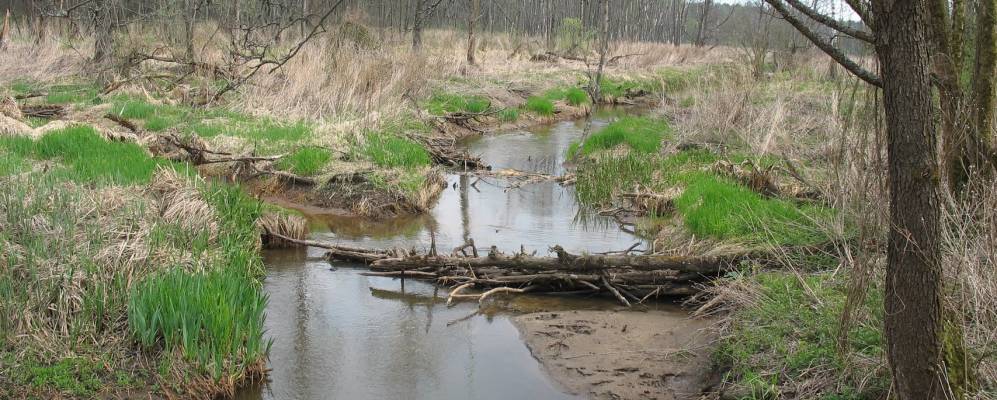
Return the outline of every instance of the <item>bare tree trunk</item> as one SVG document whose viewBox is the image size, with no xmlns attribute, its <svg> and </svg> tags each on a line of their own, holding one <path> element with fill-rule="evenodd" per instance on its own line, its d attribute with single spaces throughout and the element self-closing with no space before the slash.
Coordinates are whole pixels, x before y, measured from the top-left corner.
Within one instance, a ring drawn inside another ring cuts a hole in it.
<svg viewBox="0 0 997 400">
<path fill-rule="evenodd" d="M 698 25 L 697 34 L 695 44 L 698 48 L 704 46 L 706 37 L 705 33 L 707 24 L 709 23 L 709 16 L 712 6 L 712 0 L 704 0 L 701 5 L 702 9 Z"/>
<path fill-rule="evenodd" d="M 184 12 L 184 35 L 185 57 L 188 61 L 192 62 L 195 60 L 194 39 L 195 22 L 197 15 L 200 0 L 185 0 L 183 14 Z"/>
<path fill-rule="evenodd" d="M 556 37 L 555 28 L 556 24 L 554 15 L 555 9 L 554 4 L 554 0 L 546 0 L 547 7 L 546 14 L 546 40 L 547 52 L 556 52 Z"/>
<path fill-rule="evenodd" d="M 7 50 L 9 43 L 9 30 L 10 10 L 7 8 L 3 22 L 2 28 L 0 28 L 0 51 L 4 51 Z"/>
<path fill-rule="evenodd" d="M 94 2 L 95 12 L 95 45 L 94 50 L 93 63 L 97 65 L 103 65 L 110 61 L 113 54 L 114 42 L 114 25 L 113 16 L 114 0 L 97 0 Z"/>
<path fill-rule="evenodd" d="M 425 0 L 415 0 L 415 6 L 412 31 L 413 29 L 413 50 L 417 51 L 421 49 L 422 41 L 422 31 L 424 6 Z"/>
<path fill-rule="evenodd" d="M 476 64 L 475 56 L 476 48 L 475 25 L 480 16 L 480 0 L 470 0 L 470 7 L 468 21 L 468 38 L 467 61 L 471 66 Z"/>
<path fill-rule="evenodd" d="M 590 95 L 594 104 L 598 104 L 602 99 L 601 94 L 601 87 L 602 77 L 608 51 L 609 31 L 609 0 L 601 0 L 602 4 L 602 25 L 600 43 L 600 56 L 598 68 L 595 77 L 590 84 Z"/>
<path fill-rule="evenodd" d="M 933 116 L 928 10 L 925 0 L 894 1 L 877 0 L 873 2 L 877 30 L 876 46 L 882 70 L 889 164 L 890 223 L 885 293 L 885 325 L 884 334 L 888 347 L 887 354 L 898 399 L 944 399 L 941 346 L 942 324 L 941 290 L 939 169 L 937 164 L 936 135 Z"/>
</svg>

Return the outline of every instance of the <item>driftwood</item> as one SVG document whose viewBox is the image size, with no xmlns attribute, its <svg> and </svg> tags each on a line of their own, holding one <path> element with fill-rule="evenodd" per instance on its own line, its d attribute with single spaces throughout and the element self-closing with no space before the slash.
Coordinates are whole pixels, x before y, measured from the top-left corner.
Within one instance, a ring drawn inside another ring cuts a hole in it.
<svg viewBox="0 0 997 400">
<path fill-rule="evenodd" d="M 118 115 L 112 113 L 104 114 L 104 118 L 116 123 L 132 132 L 138 132 L 139 128 L 131 121 L 125 118 Z"/>
<path fill-rule="evenodd" d="M 510 185 L 505 189 L 515 189 L 524 185 L 550 181 L 555 182 L 563 186 L 573 185 L 576 181 L 576 177 L 574 174 L 558 175 L 553 175 L 510 169 L 502 169 L 494 171 L 486 170 L 468 172 L 467 175 L 474 175 L 480 177 L 488 177 L 501 178 L 511 181 Z"/>
<path fill-rule="evenodd" d="M 511 255 L 501 254 L 494 246 L 485 256 L 480 256 L 472 240 L 454 249 L 450 255 L 439 255 L 434 248 L 425 254 L 417 254 L 413 251 L 357 248 L 307 240 L 297 240 L 276 235 L 280 239 L 306 246 L 318 247 L 328 250 L 326 257 L 329 261 L 346 261 L 367 264 L 371 271 L 364 275 L 427 280 L 454 287 L 447 299 L 448 304 L 457 301 L 472 300 L 482 302 L 500 294 L 511 295 L 525 293 L 548 294 L 603 294 L 614 297 L 625 306 L 642 303 L 649 298 L 692 295 L 698 292 L 701 284 L 727 271 L 743 259 L 749 258 L 749 254 L 735 254 L 724 257 L 686 257 L 650 254 L 631 254 L 633 247 L 623 251 L 600 254 L 570 254 L 558 245 L 549 249 L 555 256 L 541 257 L 522 251 Z"/>
<path fill-rule="evenodd" d="M 489 170 L 492 168 L 486 164 L 478 157 L 472 156 L 466 151 L 459 149 L 454 140 L 427 137 L 420 135 L 407 135 L 408 138 L 422 143 L 430 154 L 432 161 L 436 164 L 463 170 Z"/>
<path fill-rule="evenodd" d="M 32 117 L 50 119 L 63 118 L 67 113 L 67 107 L 59 105 L 23 105 L 20 107 L 22 114 L 26 117 Z"/>
<path fill-rule="evenodd" d="M 559 246 L 553 246 L 550 251 L 556 253 L 556 257 L 538 257 L 521 253 L 511 256 L 501 254 L 494 249 L 485 257 L 448 257 L 444 256 L 428 257 L 415 256 L 402 258 L 384 258 L 371 264 L 372 270 L 395 271 L 428 267 L 467 266 L 478 268 L 490 267 L 530 271 L 557 270 L 572 272 L 587 272 L 600 271 L 618 268 L 626 268 L 639 271 L 670 270 L 708 274 L 715 274 L 726 270 L 731 260 L 718 257 L 687 257 L 663 255 L 575 255 L 567 252 Z"/>
</svg>

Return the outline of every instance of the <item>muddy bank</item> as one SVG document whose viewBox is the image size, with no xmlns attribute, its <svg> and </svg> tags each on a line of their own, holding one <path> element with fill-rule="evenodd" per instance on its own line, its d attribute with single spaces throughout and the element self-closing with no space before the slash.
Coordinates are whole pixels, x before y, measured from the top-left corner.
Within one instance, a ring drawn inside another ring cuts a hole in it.
<svg viewBox="0 0 997 400">
<path fill-rule="evenodd" d="M 713 376 L 710 361 L 711 343 L 714 337 L 710 330 L 712 321 L 690 319 L 685 311 L 676 310 L 631 311 L 581 310 L 529 313 L 512 318 L 533 355 L 542 365 L 548 375 L 571 393 L 584 395 L 592 399 L 696 399 L 712 385 Z"/>
</svg>

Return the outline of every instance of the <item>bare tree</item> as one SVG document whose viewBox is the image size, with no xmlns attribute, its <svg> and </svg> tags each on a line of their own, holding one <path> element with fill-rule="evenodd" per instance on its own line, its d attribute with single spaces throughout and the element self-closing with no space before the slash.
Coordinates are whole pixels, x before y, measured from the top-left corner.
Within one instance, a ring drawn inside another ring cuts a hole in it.
<svg viewBox="0 0 997 400">
<path fill-rule="evenodd" d="M 601 87 L 602 77 L 606 61 L 608 51 L 609 33 L 609 20 L 610 16 L 609 11 L 609 0 L 601 0 L 602 10 L 602 25 L 600 35 L 599 55 L 600 55 L 596 73 L 590 80 L 589 91 L 590 96 L 594 104 L 598 104 L 602 100 Z"/>
<path fill-rule="evenodd" d="M 442 4 L 443 0 L 437 0 L 431 4 L 429 0 L 415 0 L 415 6 L 413 23 L 412 27 L 413 33 L 413 49 L 418 51 L 421 47 L 422 41 L 422 32 L 425 20 L 429 18 L 436 9 Z"/>
<path fill-rule="evenodd" d="M 114 38 L 115 22 L 113 19 L 116 0 L 95 0 L 93 3 L 93 20 L 95 39 L 93 61 L 94 65 L 103 65 L 109 62 L 113 54 L 114 46 Z"/>
<path fill-rule="evenodd" d="M 475 56 L 476 48 L 475 25 L 480 17 L 480 0 L 470 0 L 470 5 L 468 17 L 468 38 L 467 61 L 471 66 L 476 64 Z"/>
<path fill-rule="evenodd" d="M 2 28 L 0 28 L 0 51 L 3 51 L 7 49 L 9 44 L 9 30 L 10 10 L 7 8 L 3 22 Z"/>
<path fill-rule="evenodd" d="M 705 35 L 706 27 L 708 23 L 709 16 L 712 6 L 713 0 L 704 0 L 701 6 L 701 12 L 698 24 L 697 32 L 695 42 L 696 47 L 702 47 L 705 43 Z"/>
</svg>

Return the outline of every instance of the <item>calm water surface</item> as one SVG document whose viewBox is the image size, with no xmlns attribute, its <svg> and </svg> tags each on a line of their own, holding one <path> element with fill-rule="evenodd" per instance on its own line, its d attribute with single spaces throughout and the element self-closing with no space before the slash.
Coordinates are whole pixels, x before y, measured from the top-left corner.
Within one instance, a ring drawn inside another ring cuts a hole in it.
<svg viewBox="0 0 997 400">
<path fill-rule="evenodd" d="M 241 391 L 241 399 L 573 399 L 546 376 L 521 339 L 507 314 L 480 313 L 476 303 L 462 303 L 449 308 L 444 305 L 446 292 L 424 282 L 363 276 L 358 265 L 325 262 L 319 249 L 271 251 L 264 255 L 269 270 L 263 286 L 270 297 L 266 318 L 267 336 L 274 340 L 269 359 L 270 374 L 268 383 Z M 613 222 L 578 206 L 572 189 L 547 182 L 507 190 L 505 180 L 452 175 L 436 207 L 426 216 L 374 223 L 358 219 L 324 217 L 313 221 L 314 239 L 370 247 L 413 247 L 424 249 L 434 236 L 442 253 L 472 237 L 482 252 L 492 245 L 509 252 L 523 248 L 546 255 L 548 247 L 558 244 L 573 252 L 622 250 L 641 240 L 620 230 Z M 497 169 L 507 168 L 563 175 L 565 154 L 570 143 L 615 117 L 611 112 L 597 115 L 589 121 L 563 122 L 544 127 L 489 136 L 468 142 L 467 148 Z M 602 300 L 569 299 L 535 296 L 519 296 L 509 301 L 511 308 L 524 310 L 613 307 L 613 303 Z"/>
</svg>

